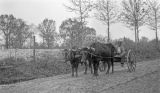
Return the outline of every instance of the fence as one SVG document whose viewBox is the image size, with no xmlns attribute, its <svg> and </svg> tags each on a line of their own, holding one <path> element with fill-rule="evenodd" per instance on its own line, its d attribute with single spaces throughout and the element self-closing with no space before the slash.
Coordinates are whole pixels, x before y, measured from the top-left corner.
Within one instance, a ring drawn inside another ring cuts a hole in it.
<svg viewBox="0 0 160 93">
<path fill-rule="evenodd" d="M 22 58 L 28 61 L 34 60 L 33 61 L 35 62 L 37 58 L 40 58 L 45 57 L 49 58 L 49 56 L 56 57 L 57 57 L 57 58 L 62 56 L 61 53 L 61 49 L 36 49 L 36 46 L 35 37 L 34 35 L 33 39 L 30 40 L 30 44 L 29 49 L 20 49 L 16 48 L 12 49 L 4 49 L 6 48 L 2 49 L 1 47 L 0 54 L 0 60 L 7 58 L 12 58 L 16 59 L 18 58 Z"/>
<path fill-rule="evenodd" d="M 61 55 L 61 50 L 59 49 L 35 49 L 35 55 L 34 53 L 34 49 L 8 49 L 6 50 L 0 50 L 0 59 L 9 58 L 13 57 L 14 58 L 23 58 L 27 60 L 29 60 L 43 57 L 48 56 L 50 55 L 51 57 L 51 55 L 55 57 L 60 57 Z"/>
</svg>

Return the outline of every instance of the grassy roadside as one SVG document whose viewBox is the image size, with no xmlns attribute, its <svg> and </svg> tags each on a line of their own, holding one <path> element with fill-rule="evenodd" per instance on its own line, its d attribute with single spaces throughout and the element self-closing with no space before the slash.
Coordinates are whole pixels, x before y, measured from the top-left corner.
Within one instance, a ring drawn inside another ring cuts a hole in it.
<svg viewBox="0 0 160 93">
<path fill-rule="evenodd" d="M 33 79 L 46 77 L 58 75 L 63 74 L 69 73 L 71 72 L 70 69 L 70 65 L 66 63 L 62 62 L 64 61 L 59 61 L 53 58 L 52 60 L 42 59 L 36 59 L 36 62 L 30 61 L 26 61 L 26 60 L 22 58 L 18 58 L 16 61 L 14 58 L 7 58 L 0 61 L 0 84 L 7 84 L 14 83 L 22 81 L 30 80 Z M 5 64 L 5 65 L 3 64 L 4 62 Z"/>
<path fill-rule="evenodd" d="M 14 58 L 9 58 L 11 59 L 5 59 L 0 61 L 0 63 L 4 63 L 3 62 L 5 61 L 6 63 L 3 67 L 7 67 L 5 68 L 3 68 L 0 69 L 0 84 L 10 84 L 19 82 L 26 81 L 34 79 L 41 78 L 49 77 L 64 74 L 71 73 L 71 68 L 69 63 L 65 63 L 62 61 L 58 61 L 54 59 L 48 61 L 44 59 L 37 59 L 37 62 L 29 61 L 24 61 L 26 60 L 22 59 L 23 58 L 15 60 Z M 84 67 L 80 65 L 80 69 L 78 70 L 84 70 Z M 153 59 L 146 59 L 147 61 L 151 60 L 155 60 Z M 0 64 L 1 68 L 2 64 Z"/>
</svg>

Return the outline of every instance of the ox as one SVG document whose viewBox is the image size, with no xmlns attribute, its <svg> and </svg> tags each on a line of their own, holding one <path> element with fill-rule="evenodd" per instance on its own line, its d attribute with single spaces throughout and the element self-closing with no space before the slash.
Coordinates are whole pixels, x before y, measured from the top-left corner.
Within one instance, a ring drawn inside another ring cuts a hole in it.
<svg viewBox="0 0 160 93">
<path fill-rule="evenodd" d="M 64 49 L 64 56 L 65 62 L 70 61 L 71 66 L 72 70 L 72 76 L 74 76 L 74 71 L 76 74 L 76 78 L 78 75 L 78 66 L 81 60 L 81 56 L 80 55 L 79 50 L 72 49 L 68 50 L 69 49 Z"/>
<path fill-rule="evenodd" d="M 114 54 L 116 50 L 114 46 L 112 45 L 114 44 L 109 43 L 105 44 L 98 42 L 94 42 L 96 43 L 92 43 L 88 49 L 86 49 L 86 53 L 85 51 L 82 55 L 81 61 L 82 59 L 82 61 L 91 59 L 92 61 L 94 71 L 94 75 L 97 76 L 98 76 L 98 74 L 99 62 L 102 61 L 108 64 L 108 69 L 106 73 L 106 74 L 109 73 L 110 69 L 110 66 L 112 66 L 112 72 L 114 72 L 114 64 L 113 60 L 114 58 Z"/>
</svg>

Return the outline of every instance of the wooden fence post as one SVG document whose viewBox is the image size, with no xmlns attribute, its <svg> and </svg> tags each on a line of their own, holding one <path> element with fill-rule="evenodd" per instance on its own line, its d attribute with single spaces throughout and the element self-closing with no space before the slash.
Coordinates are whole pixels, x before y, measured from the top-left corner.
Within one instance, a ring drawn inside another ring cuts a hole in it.
<svg viewBox="0 0 160 93">
<path fill-rule="evenodd" d="M 35 61 L 35 36 L 33 36 L 33 42 L 34 40 L 33 49 L 33 53 L 34 63 Z"/>
</svg>

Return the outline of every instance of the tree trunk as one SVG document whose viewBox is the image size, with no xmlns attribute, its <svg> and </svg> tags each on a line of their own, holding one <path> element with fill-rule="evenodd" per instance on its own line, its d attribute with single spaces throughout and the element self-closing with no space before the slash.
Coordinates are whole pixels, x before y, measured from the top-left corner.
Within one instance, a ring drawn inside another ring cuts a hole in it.
<svg viewBox="0 0 160 93">
<path fill-rule="evenodd" d="M 108 30 L 107 28 L 108 32 L 108 43 L 110 40 L 110 33 L 109 28 L 110 30 L 109 25 L 110 27 L 109 20 L 107 24 L 108 26 Z"/>
<path fill-rule="evenodd" d="M 7 34 L 6 36 L 5 45 L 8 50 L 9 47 L 8 38 Z"/>
<path fill-rule="evenodd" d="M 80 36 L 81 34 L 80 39 L 81 37 L 80 41 L 81 39 L 80 44 L 81 46 L 83 43 L 83 18 L 82 5 L 81 6 L 82 2 L 83 1 L 79 0 L 80 8 L 79 6 L 80 12 L 79 10 L 80 14 L 80 18 L 81 28 L 80 32 L 81 30 L 81 32 Z"/>
<path fill-rule="evenodd" d="M 158 46 L 158 39 L 157 26 L 157 12 L 155 10 L 155 29 L 156 41 L 156 46 Z"/>
<path fill-rule="evenodd" d="M 44 44 L 44 35 L 43 37 L 43 46 Z"/>
<path fill-rule="evenodd" d="M 49 39 L 47 40 L 48 50 L 50 47 L 50 43 Z"/>
<path fill-rule="evenodd" d="M 137 19 L 136 20 L 135 24 L 136 23 L 135 27 L 136 25 L 135 29 L 136 27 L 136 41 L 138 44 L 139 40 L 139 27 L 138 23 L 139 23 Z"/>
<path fill-rule="evenodd" d="M 135 32 L 135 41 L 137 44 L 137 34 L 136 27 L 136 23 L 134 28 Z"/>
<path fill-rule="evenodd" d="M 11 42 L 11 38 L 9 33 L 8 38 L 8 48 L 11 48 L 11 44 L 10 46 Z"/>
<path fill-rule="evenodd" d="M 23 45 L 23 41 L 21 39 L 20 41 L 20 49 L 22 49 Z"/>
<path fill-rule="evenodd" d="M 156 30 L 156 34 L 155 32 L 156 36 L 156 42 L 158 46 L 158 37 L 157 28 Z"/>
<path fill-rule="evenodd" d="M 157 29 L 156 30 L 156 47 L 159 51 L 160 48 L 159 47 L 158 40 Z"/>
<path fill-rule="evenodd" d="M 73 46 L 73 38 L 71 38 L 70 45 L 70 50 Z"/>
<path fill-rule="evenodd" d="M 139 29 L 137 24 L 137 42 L 139 42 Z"/>
<path fill-rule="evenodd" d="M 81 40 L 79 45 L 81 45 L 78 47 L 81 47 L 83 43 L 83 34 L 84 36 L 83 31 L 83 23 L 81 23 L 81 32 L 80 36 L 81 34 L 80 39 Z"/>
</svg>

